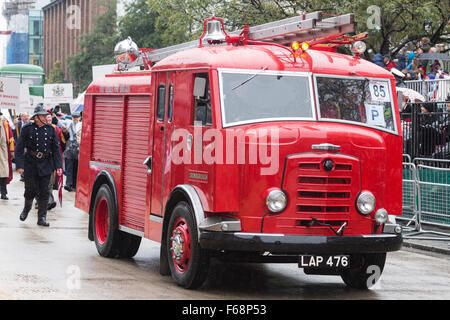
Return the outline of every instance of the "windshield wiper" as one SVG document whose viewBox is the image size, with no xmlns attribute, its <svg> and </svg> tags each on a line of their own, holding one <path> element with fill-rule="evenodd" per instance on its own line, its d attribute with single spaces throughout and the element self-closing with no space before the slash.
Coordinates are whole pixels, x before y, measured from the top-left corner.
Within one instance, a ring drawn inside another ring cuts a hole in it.
<svg viewBox="0 0 450 320">
<path fill-rule="evenodd" d="M 348 73 L 351 75 L 356 75 L 362 77 L 367 81 L 370 81 L 370 79 L 365 76 L 362 75 L 357 72 L 353 71 Z"/>
<path fill-rule="evenodd" d="M 264 71 L 268 69 L 267 65 L 266 67 L 264 67 L 257 73 L 256 73 L 238 85 L 232 88 L 232 90 L 234 90 L 242 86 L 247 83 L 253 79 L 258 75 L 262 73 L 262 71 Z"/>
</svg>

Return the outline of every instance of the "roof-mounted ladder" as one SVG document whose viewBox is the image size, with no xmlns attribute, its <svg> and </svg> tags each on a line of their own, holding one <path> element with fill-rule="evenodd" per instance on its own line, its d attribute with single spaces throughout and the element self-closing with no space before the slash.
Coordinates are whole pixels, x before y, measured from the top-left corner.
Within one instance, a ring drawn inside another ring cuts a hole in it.
<svg viewBox="0 0 450 320">
<path fill-rule="evenodd" d="M 323 19 L 324 14 L 320 11 L 302 14 L 298 16 L 264 24 L 248 28 L 248 40 L 272 43 L 283 45 L 288 45 L 293 41 L 301 42 L 342 35 L 354 32 L 356 25 L 353 13 L 342 15 L 338 15 Z M 141 50 L 141 54 L 146 57 L 141 57 L 137 60 L 145 60 L 149 61 L 153 64 L 175 53 L 189 49 L 199 47 L 199 40 L 195 40 L 189 42 L 150 51 Z M 228 34 L 234 36 L 239 35 L 242 31 L 236 31 Z M 136 61 L 135 65 L 139 65 Z"/>
</svg>

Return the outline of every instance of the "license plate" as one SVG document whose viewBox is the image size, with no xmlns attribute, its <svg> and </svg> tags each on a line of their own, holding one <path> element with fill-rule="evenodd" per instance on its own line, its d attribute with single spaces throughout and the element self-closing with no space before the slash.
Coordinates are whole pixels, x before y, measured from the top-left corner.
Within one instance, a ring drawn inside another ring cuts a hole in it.
<svg viewBox="0 0 450 320">
<path fill-rule="evenodd" d="M 319 269 L 336 268 L 344 269 L 350 267 L 350 255 L 300 255 L 298 264 L 299 268 L 321 268 Z"/>
</svg>

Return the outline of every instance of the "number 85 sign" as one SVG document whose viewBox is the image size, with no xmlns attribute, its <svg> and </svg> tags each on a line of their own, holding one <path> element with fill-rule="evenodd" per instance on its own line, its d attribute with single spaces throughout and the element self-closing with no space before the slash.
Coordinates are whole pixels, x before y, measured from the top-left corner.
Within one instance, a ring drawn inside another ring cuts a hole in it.
<svg viewBox="0 0 450 320">
<path fill-rule="evenodd" d="M 388 83 L 384 81 L 370 81 L 369 83 L 369 87 L 372 99 L 372 101 L 383 102 L 390 102 L 389 92 Z"/>
</svg>

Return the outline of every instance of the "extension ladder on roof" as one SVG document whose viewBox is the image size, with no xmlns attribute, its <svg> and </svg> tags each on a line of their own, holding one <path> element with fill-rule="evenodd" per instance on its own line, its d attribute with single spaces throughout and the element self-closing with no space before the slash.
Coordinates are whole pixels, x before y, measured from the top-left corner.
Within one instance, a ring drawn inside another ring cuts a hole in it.
<svg viewBox="0 0 450 320">
<path fill-rule="evenodd" d="M 277 43 L 283 45 L 287 45 L 294 41 L 300 42 L 354 32 L 356 26 L 353 13 L 335 16 L 323 19 L 323 14 L 320 10 L 316 12 L 303 14 L 298 16 L 256 26 L 249 28 L 249 39 L 256 41 L 260 41 Z M 153 63 L 157 62 L 177 52 L 198 47 L 199 41 L 195 40 L 188 42 L 159 49 L 146 53 L 148 58 Z M 230 33 L 233 35 L 239 34 L 240 30 Z"/>
</svg>

